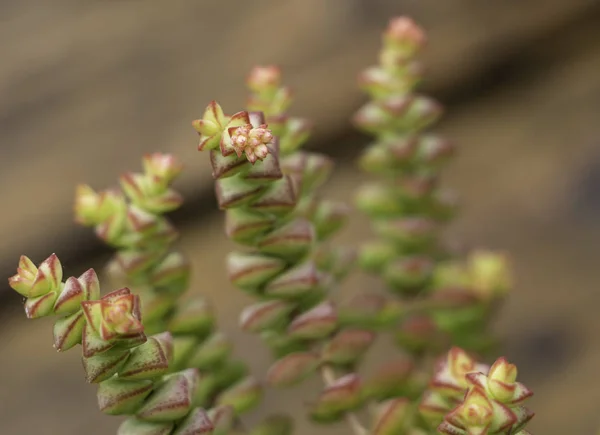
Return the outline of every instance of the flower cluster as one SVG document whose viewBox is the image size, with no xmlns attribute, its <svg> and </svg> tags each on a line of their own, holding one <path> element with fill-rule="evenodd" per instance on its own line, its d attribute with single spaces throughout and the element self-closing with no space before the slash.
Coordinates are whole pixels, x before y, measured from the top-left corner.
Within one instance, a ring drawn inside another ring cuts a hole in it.
<svg viewBox="0 0 600 435">
<path fill-rule="evenodd" d="M 453 348 L 444 360 L 440 361 L 428 389 L 419 406 L 420 414 L 441 433 L 452 435 L 473 435 L 512 434 L 525 435 L 524 427 L 534 414 L 521 404 L 534 393 L 517 381 L 517 367 L 502 358 L 497 359 L 491 367 L 478 363 L 461 349 Z"/>
</svg>

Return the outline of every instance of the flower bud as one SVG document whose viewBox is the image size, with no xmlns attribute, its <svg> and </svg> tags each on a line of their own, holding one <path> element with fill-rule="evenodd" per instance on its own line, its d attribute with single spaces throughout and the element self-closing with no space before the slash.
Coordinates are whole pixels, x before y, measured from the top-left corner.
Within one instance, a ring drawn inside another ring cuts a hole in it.
<svg viewBox="0 0 600 435">
<path fill-rule="evenodd" d="M 105 413 L 111 415 L 130 415 L 135 413 L 152 391 L 153 387 L 153 382 L 149 380 L 137 380 L 129 381 L 116 378 L 112 378 L 100 383 L 97 392 L 98 405 L 100 410 Z"/>
<path fill-rule="evenodd" d="M 27 298 L 36 298 L 61 289 L 62 283 L 62 267 L 57 255 L 53 254 L 45 260 L 36 268 L 29 258 L 25 256 L 21 256 L 17 273 L 8 280 L 10 286 L 16 291 Z"/>
<path fill-rule="evenodd" d="M 226 156 L 230 152 L 224 151 L 230 148 L 235 152 L 238 158 L 245 154 L 249 162 L 253 164 L 258 160 L 264 160 L 270 152 L 274 140 L 274 136 L 266 123 L 255 127 L 249 122 L 243 125 L 228 128 L 227 132 L 223 137 L 221 141 L 221 147 L 222 154 Z M 227 143 L 226 148 L 222 148 L 224 143 Z M 227 140 L 223 139 L 230 138 Z"/>
<path fill-rule="evenodd" d="M 152 422 L 166 422 L 180 419 L 186 416 L 192 407 L 192 400 L 194 393 L 199 381 L 199 375 L 197 369 L 189 369 L 167 376 L 164 382 L 158 386 L 136 414 L 141 419 Z"/>
<path fill-rule="evenodd" d="M 336 311 L 332 303 L 327 301 L 313 308 L 306 312 L 301 314 L 292 321 L 288 328 L 288 334 L 293 338 L 297 338 L 305 340 L 314 340 L 324 338 L 330 335 L 338 327 L 338 319 Z"/>
<path fill-rule="evenodd" d="M 173 351 L 173 344 L 171 334 L 167 332 L 147 338 L 149 339 L 143 344 L 131 350 L 131 354 L 123 366 L 119 371 L 119 378 L 124 379 L 136 380 L 145 379 L 152 379 L 167 373 L 169 366 L 169 361 L 172 357 Z"/>
<path fill-rule="evenodd" d="M 409 400 L 405 398 L 394 398 L 379 404 L 377 408 L 373 423 L 372 435 L 394 435 L 403 433 L 412 426 L 413 414 L 411 404 Z"/>
<path fill-rule="evenodd" d="M 129 288 L 124 288 L 107 294 L 99 300 L 89 301 L 83 301 L 81 304 L 88 326 L 104 341 L 109 341 L 121 337 L 126 338 L 143 333 L 143 327 L 141 320 L 139 297 L 130 293 Z"/>
<path fill-rule="evenodd" d="M 463 350 L 454 346 L 448 353 L 446 358 L 441 360 L 438 364 L 435 372 L 430 383 L 430 389 L 449 397 L 461 397 L 468 387 L 467 374 L 475 372 L 487 373 L 489 369 L 487 365 L 480 364 Z"/>
<path fill-rule="evenodd" d="M 265 294 L 272 297 L 283 298 L 296 298 L 310 293 L 317 292 L 321 287 L 321 276 L 313 261 L 309 261 L 292 267 L 278 276 L 267 284 L 264 290 Z"/>
<path fill-rule="evenodd" d="M 267 381 L 271 386 L 280 387 L 288 387 L 299 383 L 315 371 L 318 367 L 320 363 L 320 359 L 317 354 L 310 352 L 295 352 L 289 354 L 274 362 L 269 369 L 267 373 Z"/>
<path fill-rule="evenodd" d="M 254 92 L 261 93 L 273 92 L 275 90 L 281 85 L 281 70 L 276 66 L 270 65 L 268 66 L 255 66 L 251 71 L 247 78 L 246 83 L 250 90 Z"/>
<path fill-rule="evenodd" d="M 294 431 L 294 424 L 293 419 L 286 415 L 277 414 L 273 415 L 269 415 L 260 422 L 251 430 L 250 435 L 292 435 Z"/>
<path fill-rule="evenodd" d="M 340 331 L 327 342 L 324 347 L 322 353 L 323 361 L 335 364 L 346 365 L 354 363 L 363 357 L 375 339 L 375 334 L 371 331 L 353 328 L 349 328 Z"/>
<path fill-rule="evenodd" d="M 229 121 L 228 117 L 225 116 L 220 105 L 212 100 L 205 110 L 202 119 L 199 119 L 192 122 L 192 126 L 200 134 L 200 141 L 198 147 L 198 151 L 210 150 L 218 147 L 221 139 L 221 136 L 225 126 Z"/>
<path fill-rule="evenodd" d="M 247 377 L 221 393 L 216 400 L 217 405 L 231 405 L 235 410 L 236 414 L 240 414 L 254 407 L 260 402 L 263 393 L 260 385 L 253 377 Z"/>
<path fill-rule="evenodd" d="M 270 233 L 258 242 L 258 247 L 260 251 L 265 253 L 279 256 L 289 260 L 299 258 L 305 255 L 311 249 L 315 237 L 313 225 L 309 221 L 300 218 L 295 219 Z"/>
<path fill-rule="evenodd" d="M 445 421 L 437 428 L 440 433 L 452 434 L 456 433 L 453 426 L 463 430 L 468 434 L 483 435 L 487 434 L 494 419 L 494 412 L 493 405 L 482 390 L 478 388 L 472 388 L 467 394 L 462 404 L 445 417 Z"/>
<path fill-rule="evenodd" d="M 335 380 L 323 390 L 313 408 L 311 416 L 315 421 L 322 422 L 335 421 L 345 412 L 353 410 L 360 406 L 362 402 L 361 391 L 362 384 L 360 378 L 355 374 L 348 374 Z"/>
<path fill-rule="evenodd" d="M 243 244 L 248 244 L 253 245 L 256 240 L 268 232 L 273 226 L 276 219 L 272 216 L 261 213 L 254 212 L 244 208 L 232 208 L 225 211 L 225 230 L 226 234 L 232 241 Z"/>
<path fill-rule="evenodd" d="M 383 37 L 385 46 L 401 53 L 405 57 L 412 57 L 426 44 L 426 36 L 423 30 L 411 19 L 407 17 L 402 16 L 394 18 L 390 21 L 388 28 Z"/>
<path fill-rule="evenodd" d="M 455 155 L 456 151 L 455 145 L 448 140 L 432 134 L 427 134 L 420 137 L 417 153 L 417 159 L 428 167 L 439 168 L 449 161 Z"/>
<path fill-rule="evenodd" d="M 534 394 L 524 385 L 516 381 L 517 375 L 517 369 L 515 365 L 511 364 L 504 358 L 498 358 L 490 368 L 487 376 L 482 373 L 470 373 L 466 375 L 469 383 L 480 387 L 489 393 L 490 397 L 506 405 L 513 406 L 522 402 Z"/>
<path fill-rule="evenodd" d="M 295 306 L 288 302 L 280 300 L 273 300 L 271 301 L 259 302 L 244 308 L 240 315 L 240 325 L 243 330 L 253 332 L 259 332 L 270 329 L 276 329 L 279 327 L 287 325 L 289 316 Z"/>
</svg>

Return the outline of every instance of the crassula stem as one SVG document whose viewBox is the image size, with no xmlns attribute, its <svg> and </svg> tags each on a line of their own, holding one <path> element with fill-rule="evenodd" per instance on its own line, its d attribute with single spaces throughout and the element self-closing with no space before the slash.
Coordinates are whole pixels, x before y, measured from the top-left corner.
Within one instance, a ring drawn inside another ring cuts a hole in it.
<svg viewBox="0 0 600 435">
<path fill-rule="evenodd" d="M 342 250 L 330 249 L 323 243 L 339 229 L 345 220 L 346 210 L 336 203 L 319 200 L 317 192 L 330 173 L 331 161 L 319 154 L 296 151 L 306 137 L 307 123 L 288 117 L 284 111 L 290 97 L 289 89 L 280 87 L 279 71 L 273 67 L 254 69 L 248 81 L 253 93 L 249 106 L 267 112 L 240 112 L 227 117 L 217 103 L 210 103 L 203 118 L 192 123 L 200 135 L 199 150 L 209 150 L 219 205 L 226 213 L 226 231 L 229 237 L 249 249 L 234 252 L 228 257 L 227 265 L 231 281 L 238 287 L 260 300 L 243 311 L 240 320 L 243 329 L 261 334 L 277 359 L 268 372 L 267 379 L 272 386 L 288 386 L 300 382 L 324 364 L 337 364 L 338 355 L 350 351 L 343 363 L 360 358 L 361 350 L 352 349 L 350 332 L 341 330 L 336 306 L 327 296 L 349 269 L 352 257 Z M 358 377 L 346 377 L 323 391 L 311 413 L 315 421 L 329 421 L 340 418 L 360 401 Z M 353 400 L 339 400 L 341 394 L 351 394 Z M 267 122 L 274 124 L 279 136 L 274 133 Z M 331 339 L 337 342 L 338 346 L 327 346 Z"/>
<path fill-rule="evenodd" d="M 119 435 L 184 435 L 204 433 L 212 434 L 213 426 L 206 412 L 193 404 L 194 393 L 200 384 L 199 373 L 195 368 L 169 374 L 169 364 L 173 356 L 173 344 L 171 334 L 167 332 L 146 336 L 142 322 L 139 296 L 133 295 L 127 287 L 113 291 L 101 297 L 99 281 L 92 268 L 78 278 L 72 277 L 63 282 L 63 269 L 57 256 L 53 254 L 37 267 L 26 257 L 22 255 L 16 275 L 9 279 L 10 286 L 26 298 L 25 309 L 28 318 L 59 316 L 54 326 L 54 348 L 59 351 L 65 351 L 79 344 L 82 348 L 82 358 L 86 381 L 98 384 L 98 407 L 106 414 L 131 416 L 120 426 Z"/>
<path fill-rule="evenodd" d="M 155 153 L 145 156 L 143 161 L 144 173 L 127 173 L 120 178 L 123 192 L 113 190 L 96 193 L 90 186 L 79 186 L 75 202 L 76 221 L 84 225 L 94 227 L 97 235 L 117 251 L 108 268 L 111 277 L 122 285 L 126 285 L 138 294 L 144 308 L 144 328 L 150 331 L 169 330 L 172 336 L 173 357 L 170 363 L 170 371 L 192 368 L 202 371 L 203 383 L 195 392 L 194 403 L 208 408 L 224 422 L 229 406 L 238 414 L 248 411 L 260 401 L 261 391 L 256 381 L 247 374 L 248 370 L 244 363 L 231 358 L 232 345 L 227 337 L 215 328 L 215 317 L 207 301 L 200 296 L 186 297 L 185 293 L 189 288 L 190 266 L 184 255 L 171 249 L 178 233 L 164 214 L 181 206 L 182 198 L 170 186 L 184 167 L 172 155 Z"/>
</svg>

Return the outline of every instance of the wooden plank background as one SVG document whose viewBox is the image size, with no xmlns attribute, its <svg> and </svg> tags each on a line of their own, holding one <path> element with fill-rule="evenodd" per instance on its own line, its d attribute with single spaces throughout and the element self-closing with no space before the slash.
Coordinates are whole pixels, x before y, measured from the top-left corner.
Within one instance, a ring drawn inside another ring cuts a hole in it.
<svg viewBox="0 0 600 435">
<path fill-rule="evenodd" d="M 440 129 L 461 145 L 461 156 L 446 178 L 464 194 L 465 212 L 450 234 L 468 244 L 511 250 L 517 269 L 518 285 L 496 328 L 506 340 L 505 354 L 520 365 L 521 377 L 537 392 L 531 404 L 538 414 L 531 427 L 537 434 L 587 434 L 599 427 L 600 384 L 595 373 L 600 364 L 597 255 L 600 238 L 597 174 L 600 170 L 600 24 L 597 2 L 549 0 L 492 3 L 466 0 L 452 2 L 408 1 L 401 5 L 380 1 L 301 1 L 244 3 L 231 13 L 232 2 L 137 2 L 93 1 L 84 3 L 62 0 L 52 4 L 31 0 L 0 6 L 3 66 L 0 70 L 0 199 L 11 206 L 0 217 L 4 242 L 0 247 L 0 268 L 12 268 L 22 251 L 41 258 L 51 251 L 80 252 L 72 243 L 86 233 L 70 224 L 72 185 L 83 180 L 100 187 L 111 183 L 121 171 L 136 167 L 140 153 L 157 149 L 174 152 L 190 163 L 180 187 L 191 200 L 203 193 L 208 183 L 206 159 L 194 152 L 195 138 L 188 125 L 210 98 L 217 98 L 234 111 L 243 99 L 242 78 L 253 62 L 279 62 L 290 72 L 289 81 L 299 89 L 297 112 L 315 118 L 320 126 L 314 143 L 326 151 L 341 144 L 323 139 L 345 136 L 347 117 L 362 99 L 353 87 L 355 72 L 372 61 L 379 31 L 391 13 L 410 12 L 430 29 L 432 44 L 426 55 L 431 71 L 428 88 L 457 101 Z M 0 434 L 112 434 L 119 420 L 101 415 L 95 408 L 94 387 L 84 384 L 77 352 L 57 355 L 50 346 L 50 321 L 26 321 L 19 307 L 11 306 L 0 313 L 6 326 L 0 330 Z M 188 217 L 180 247 L 193 258 L 198 291 L 212 298 L 221 316 L 223 329 L 235 338 L 239 355 L 248 356 L 255 373 L 263 373 L 267 360 L 255 338 L 236 331 L 236 316 L 246 299 L 233 297 L 224 276 L 222 260 L 230 246 L 222 236 L 220 215 Z M 348 159 L 342 161 L 329 187 L 329 195 L 350 199 L 352 190 L 361 180 Z M 270 393 L 263 409 L 296 409 L 317 386 L 310 383 L 276 401 Z M 353 244 L 365 237 L 364 223 L 358 215 L 340 239 Z M 341 297 L 373 282 L 355 274 Z M 67 261 L 68 273 L 75 274 L 100 260 Z M 299 426 L 298 434 L 332 432 Z M 389 351 L 381 345 L 375 357 L 385 357 Z"/>
</svg>

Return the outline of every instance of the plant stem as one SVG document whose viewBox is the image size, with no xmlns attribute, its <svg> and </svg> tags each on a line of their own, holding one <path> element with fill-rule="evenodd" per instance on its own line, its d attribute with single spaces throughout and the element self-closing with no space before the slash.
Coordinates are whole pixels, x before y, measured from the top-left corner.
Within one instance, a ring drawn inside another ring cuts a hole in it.
<svg viewBox="0 0 600 435">
<path fill-rule="evenodd" d="M 360 421 L 356 414 L 351 412 L 347 412 L 343 415 L 346 421 L 352 430 L 355 435 L 368 435 L 369 432 Z M 322 378 L 326 386 L 329 386 L 333 384 L 335 380 L 335 374 L 332 368 L 328 366 L 323 366 L 320 371 Z"/>
</svg>

